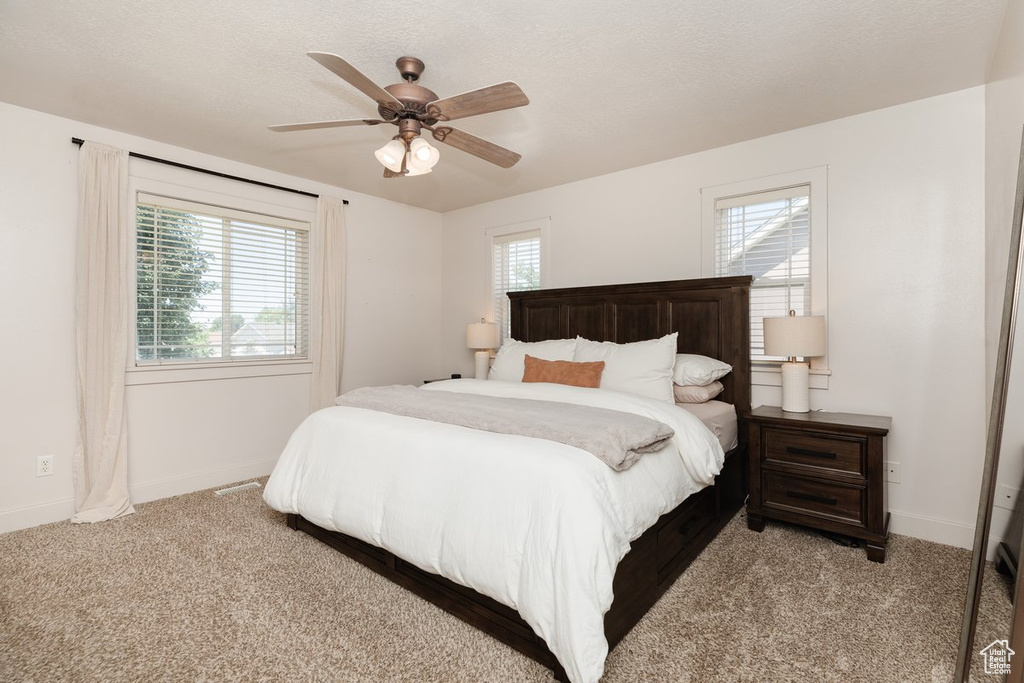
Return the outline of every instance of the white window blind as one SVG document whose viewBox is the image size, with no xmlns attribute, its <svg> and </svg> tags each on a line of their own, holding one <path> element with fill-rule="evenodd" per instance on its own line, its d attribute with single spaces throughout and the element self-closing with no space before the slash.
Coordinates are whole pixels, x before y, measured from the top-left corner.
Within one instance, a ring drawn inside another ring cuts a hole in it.
<svg viewBox="0 0 1024 683">
<path fill-rule="evenodd" d="M 137 198 L 136 263 L 136 365 L 270 359 L 299 359 L 308 357 L 308 224 L 286 219 L 140 193 Z"/>
<path fill-rule="evenodd" d="M 754 279 L 751 291 L 751 360 L 782 360 L 764 356 L 763 317 L 783 316 L 793 309 L 799 315 L 809 315 L 811 311 L 811 238 L 810 185 L 799 186 L 716 199 L 714 209 L 714 267 L 716 276 L 753 275 Z"/>
<path fill-rule="evenodd" d="M 530 231 L 501 235 L 495 235 L 492 239 L 492 268 L 494 304 L 494 320 L 499 326 L 502 341 L 511 338 L 508 292 L 539 289 L 541 285 L 541 230 L 531 230 Z"/>
</svg>

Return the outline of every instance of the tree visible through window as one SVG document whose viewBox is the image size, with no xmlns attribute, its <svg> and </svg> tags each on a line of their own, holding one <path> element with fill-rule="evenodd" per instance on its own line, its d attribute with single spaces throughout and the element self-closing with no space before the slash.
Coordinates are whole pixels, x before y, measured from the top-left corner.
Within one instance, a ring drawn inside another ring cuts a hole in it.
<svg viewBox="0 0 1024 683">
<path fill-rule="evenodd" d="M 492 250 L 493 259 L 492 268 L 494 303 L 494 320 L 499 326 L 502 341 L 511 337 L 508 292 L 539 289 L 541 285 L 541 230 L 526 231 L 493 237 Z"/>
<path fill-rule="evenodd" d="M 308 232 L 305 225 L 274 217 L 246 214 L 233 210 L 141 195 L 137 207 L 136 262 L 136 358 L 139 365 L 159 362 L 229 360 L 244 357 L 302 358 L 307 356 L 308 322 Z"/>
<path fill-rule="evenodd" d="M 202 310 L 202 298 L 219 288 L 215 280 L 205 277 L 215 254 L 202 248 L 202 224 L 187 213 L 141 204 L 137 206 L 138 231 L 136 244 L 137 256 L 137 359 L 144 361 L 158 359 L 190 358 L 206 351 L 209 345 L 209 329 L 200 321 L 193 319 L 193 312 Z"/>
</svg>

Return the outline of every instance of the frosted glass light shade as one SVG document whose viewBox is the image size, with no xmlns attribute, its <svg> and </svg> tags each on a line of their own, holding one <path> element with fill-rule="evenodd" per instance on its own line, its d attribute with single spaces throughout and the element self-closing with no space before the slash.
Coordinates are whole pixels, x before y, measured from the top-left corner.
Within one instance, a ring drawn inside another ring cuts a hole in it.
<svg viewBox="0 0 1024 683">
<path fill-rule="evenodd" d="M 493 349 L 499 347 L 499 332 L 497 323 L 480 322 L 476 323 L 468 324 L 466 328 L 466 344 L 467 348 L 480 350 L 487 349 Z"/>
<path fill-rule="evenodd" d="M 411 141 L 409 146 L 410 156 L 409 164 L 428 169 L 432 169 L 439 161 L 439 151 L 425 140 L 421 137 L 416 137 Z"/>
<path fill-rule="evenodd" d="M 402 161 L 406 151 L 405 144 L 400 140 L 394 139 L 374 152 L 375 156 L 380 163 L 390 170 L 396 173 L 401 173 L 402 167 Z"/>
<path fill-rule="evenodd" d="M 791 358 L 823 356 L 825 352 L 825 318 L 821 316 L 799 316 L 791 315 L 784 317 L 767 317 L 763 319 L 764 327 L 764 351 L 766 356 L 778 356 Z"/>
<path fill-rule="evenodd" d="M 415 176 L 427 174 L 432 172 L 432 168 L 416 163 L 411 155 L 410 156 L 407 162 L 407 167 L 406 176 Z"/>
</svg>

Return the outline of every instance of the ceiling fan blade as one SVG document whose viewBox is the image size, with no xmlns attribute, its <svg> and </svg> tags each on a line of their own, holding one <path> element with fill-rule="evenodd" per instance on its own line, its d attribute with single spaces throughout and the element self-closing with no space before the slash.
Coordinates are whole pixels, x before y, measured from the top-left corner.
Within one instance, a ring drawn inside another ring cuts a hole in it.
<svg viewBox="0 0 1024 683">
<path fill-rule="evenodd" d="M 504 168 L 508 168 L 514 165 L 521 159 L 521 155 L 471 134 L 446 126 L 437 126 L 432 131 L 433 137 L 437 140 L 462 150 Z"/>
<path fill-rule="evenodd" d="M 385 122 L 377 119 L 350 119 L 288 124 L 280 124 L 268 126 L 268 129 L 275 132 L 285 132 L 339 127 L 343 127 L 361 125 L 377 125 Z"/>
<path fill-rule="evenodd" d="M 384 167 L 383 178 L 393 178 L 402 177 L 406 174 L 392 171 L 391 169 Z"/>
<path fill-rule="evenodd" d="M 425 105 L 428 115 L 440 121 L 448 121 L 491 112 L 514 108 L 529 104 L 529 100 L 516 83 L 509 81 L 464 93 L 432 102 Z"/>
<path fill-rule="evenodd" d="M 378 105 L 390 111 L 397 112 L 402 110 L 404 106 L 399 100 L 367 77 L 339 56 L 331 53 L 319 52 L 308 52 L 307 55 L 377 102 Z"/>
</svg>

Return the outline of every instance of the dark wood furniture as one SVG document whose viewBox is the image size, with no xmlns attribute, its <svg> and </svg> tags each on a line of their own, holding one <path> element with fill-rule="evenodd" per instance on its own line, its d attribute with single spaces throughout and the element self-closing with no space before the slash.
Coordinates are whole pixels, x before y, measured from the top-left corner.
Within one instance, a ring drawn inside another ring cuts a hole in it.
<svg viewBox="0 0 1024 683">
<path fill-rule="evenodd" d="M 582 336 L 599 341 L 633 342 L 679 332 L 677 352 L 700 353 L 732 364 L 733 372 L 722 380 L 727 389 L 719 399 L 734 403 L 739 417 L 750 409 L 749 320 L 749 289 L 752 277 L 739 277 L 557 289 L 510 293 L 512 337 L 526 342 Z M 619 565 L 613 581 L 614 602 L 605 617 L 605 631 L 610 649 L 617 644 L 741 507 L 746 490 L 746 449 L 741 425 L 739 446 L 728 453 L 725 464 L 714 485 L 686 499 L 635 540 Z M 515 611 L 468 588 L 422 570 L 391 553 L 341 533 L 321 529 L 298 515 L 288 515 L 288 525 L 306 532 L 552 669 L 557 679 L 566 680 L 564 671 L 543 641 Z"/>
<path fill-rule="evenodd" d="M 761 406 L 748 414 L 750 494 L 747 506 L 748 528 L 759 532 L 764 529 L 764 519 L 769 518 L 800 524 L 866 541 L 868 560 L 884 562 L 888 537 L 889 515 L 887 511 L 885 465 L 885 438 L 892 424 L 889 417 L 826 412 L 788 413 L 777 407 Z"/>
<path fill-rule="evenodd" d="M 442 378 L 427 379 L 423 380 L 423 384 L 427 384 L 431 383 L 436 382 L 446 381 L 450 379 L 458 379 L 462 378 L 462 375 L 458 373 L 453 373 L 450 377 Z"/>
</svg>

